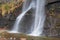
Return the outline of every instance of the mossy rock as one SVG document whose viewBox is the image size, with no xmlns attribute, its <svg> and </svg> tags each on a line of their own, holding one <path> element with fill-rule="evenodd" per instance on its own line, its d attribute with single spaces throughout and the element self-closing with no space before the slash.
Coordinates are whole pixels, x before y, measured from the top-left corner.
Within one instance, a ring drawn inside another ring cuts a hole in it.
<svg viewBox="0 0 60 40">
<path fill-rule="evenodd" d="M 7 38 L 12 38 L 10 37 L 18 39 L 21 38 L 26 38 L 28 40 L 60 40 L 60 38 L 53 37 L 49 37 L 41 36 L 31 36 L 23 34 L 15 33 L 7 33 L 6 31 L 1 33 L 0 32 L 0 36 Z"/>
</svg>

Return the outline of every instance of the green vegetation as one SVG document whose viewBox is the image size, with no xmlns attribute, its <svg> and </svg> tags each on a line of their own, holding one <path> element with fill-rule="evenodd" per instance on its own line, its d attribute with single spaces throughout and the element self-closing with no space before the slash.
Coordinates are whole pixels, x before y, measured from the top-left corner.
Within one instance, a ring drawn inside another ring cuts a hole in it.
<svg viewBox="0 0 60 40">
<path fill-rule="evenodd" d="M 20 4 L 18 6 L 18 3 L 16 7 L 16 3 L 15 5 L 16 2 L 12 1 L 10 3 L 6 2 L 8 3 L 2 4 L 0 2 L 0 9 L 2 12 L 2 16 L 4 16 L 6 12 L 7 13 L 9 14 L 9 13 L 14 11 L 14 9 L 20 5 Z M 21 2 L 22 4 L 22 1 Z M 17 1 L 18 1 L 18 0 L 17 0 Z M 20 2 L 20 0 L 19 1 Z"/>
</svg>

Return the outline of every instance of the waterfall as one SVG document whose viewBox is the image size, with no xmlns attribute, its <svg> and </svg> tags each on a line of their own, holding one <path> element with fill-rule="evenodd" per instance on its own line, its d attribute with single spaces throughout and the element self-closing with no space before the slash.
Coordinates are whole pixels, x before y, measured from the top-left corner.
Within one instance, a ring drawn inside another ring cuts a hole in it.
<svg viewBox="0 0 60 40">
<path fill-rule="evenodd" d="M 45 17 L 46 16 L 45 13 L 45 0 L 25 0 L 24 5 L 23 3 L 22 13 L 17 17 L 14 25 L 11 31 L 9 32 L 14 33 L 21 33 L 19 32 L 18 31 L 19 27 L 22 27 L 18 24 L 20 24 L 21 20 L 24 20 L 22 18 L 24 17 L 27 12 L 31 9 L 35 9 L 34 13 L 35 15 L 34 26 L 30 28 L 34 29 L 31 31 L 32 32 L 27 35 L 38 36 L 40 36 L 42 34 L 44 25 Z M 31 20 L 31 19 L 30 18 L 30 20 Z M 32 23 L 32 25 L 33 25 L 33 24 Z M 29 29 L 29 31 L 30 31 L 30 30 Z"/>
<path fill-rule="evenodd" d="M 32 33 L 31 33 L 28 35 L 38 36 L 42 34 L 43 30 L 44 23 L 45 19 L 45 0 L 37 0 L 36 9 L 35 15 L 35 19 L 34 30 L 33 29 Z"/>
<path fill-rule="evenodd" d="M 23 11 L 17 18 L 13 27 L 13 28 L 10 33 L 20 33 L 18 32 L 19 26 L 19 24 L 23 17 L 24 17 L 25 13 L 29 11 L 32 7 L 32 5 L 31 3 L 27 10 L 24 11 L 23 9 Z"/>
</svg>

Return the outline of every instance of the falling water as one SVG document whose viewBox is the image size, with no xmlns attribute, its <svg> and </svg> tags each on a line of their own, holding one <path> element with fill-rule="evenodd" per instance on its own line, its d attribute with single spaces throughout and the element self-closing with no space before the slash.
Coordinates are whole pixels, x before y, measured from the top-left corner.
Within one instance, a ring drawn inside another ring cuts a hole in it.
<svg viewBox="0 0 60 40">
<path fill-rule="evenodd" d="M 35 8 L 35 12 L 34 10 L 35 15 L 34 26 L 30 28 L 34 29 L 31 31 L 32 32 L 27 35 L 37 36 L 41 35 L 43 31 L 43 29 L 45 18 L 45 0 L 30 0 L 30 2 L 27 0 L 25 0 L 23 7 L 22 13 L 18 16 L 16 20 L 12 30 L 10 31 L 14 33 L 18 33 L 18 31 L 19 25 L 21 27 L 19 24 L 26 13 L 32 8 L 32 9 Z M 33 24 L 32 23 L 32 25 L 33 25 Z"/>
<path fill-rule="evenodd" d="M 27 10 L 22 12 L 17 18 L 13 27 L 13 28 L 10 33 L 20 33 L 18 32 L 19 26 L 19 24 L 21 20 L 24 16 L 26 12 L 30 10 L 32 5 L 31 4 Z"/>
<path fill-rule="evenodd" d="M 35 19 L 34 30 L 33 29 L 32 33 L 31 33 L 28 35 L 38 36 L 42 34 L 43 30 L 44 23 L 45 19 L 45 0 L 37 0 L 36 9 L 35 15 Z"/>
</svg>

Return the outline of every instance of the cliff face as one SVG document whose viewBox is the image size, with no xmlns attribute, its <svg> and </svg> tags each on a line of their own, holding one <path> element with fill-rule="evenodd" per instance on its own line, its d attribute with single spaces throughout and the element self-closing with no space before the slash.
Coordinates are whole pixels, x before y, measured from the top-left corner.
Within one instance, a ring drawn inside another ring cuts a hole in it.
<svg viewBox="0 0 60 40">
<path fill-rule="evenodd" d="M 52 4 L 48 4 L 48 6 L 46 6 L 46 13 L 47 11 L 46 15 L 47 15 L 45 24 L 44 29 L 45 35 L 48 36 L 60 36 L 60 31 L 59 33 L 60 27 L 60 2 L 58 3 L 57 1 L 55 4 L 55 2 Z"/>
<path fill-rule="evenodd" d="M 60 1 L 58 0 L 46 0 L 47 2 L 48 3 L 56 1 Z"/>
<path fill-rule="evenodd" d="M 46 6 L 46 15 L 47 15 L 45 24 L 44 29 L 44 34 L 47 36 L 59 36 L 60 34 L 60 30 L 59 32 L 60 28 L 60 3 L 56 3 L 48 6 Z M 16 18 L 21 12 L 21 7 L 23 6 L 19 7 L 15 9 L 14 10 L 13 12 L 9 14 L 5 14 L 5 16 L 3 18 L 0 12 L 0 28 L 5 28 L 3 27 L 11 28 Z M 13 1 L 12 0 L 4 0 L 0 0 L 1 3 L 5 3 Z M 46 0 L 47 3 L 54 2 L 55 1 L 59 1 L 57 0 Z M 32 20 L 29 18 L 28 18 L 28 20 Z M 28 21 L 24 22 L 26 23 Z M 17 0 L 13 0 L 14 1 L 15 1 Z M 28 16 L 30 17 L 32 16 Z M 23 19 L 25 20 L 27 19 Z M 14 7 L 15 7 L 15 6 L 14 5 Z M 27 24 L 28 24 L 29 23 L 27 23 Z M 26 24 L 24 24 L 24 25 L 25 25 Z M 23 28 L 24 28 L 24 27 L 23 26 Z M 26 30 L 26 29 L 25 28 L 25 30 Z"/>
</svg>

